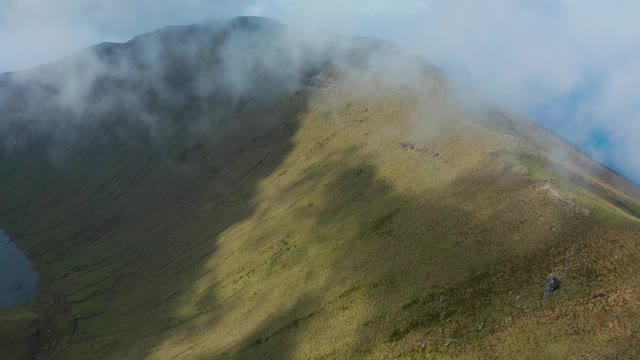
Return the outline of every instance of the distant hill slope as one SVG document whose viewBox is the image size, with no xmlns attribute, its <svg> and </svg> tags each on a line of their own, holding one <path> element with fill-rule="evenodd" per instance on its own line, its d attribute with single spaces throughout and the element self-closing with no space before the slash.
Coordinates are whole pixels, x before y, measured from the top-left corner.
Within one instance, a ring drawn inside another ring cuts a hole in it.
<svg viewBox="0 0 640 360">
<path fill-rule="evenodd" d="M 24 72 L 1 75 L 0 88 L 0 224 L 27 253 L 41 274 L 41 294 L 29 304 L 0 313 L 0 347 L 14 358 L 104 359 L 495 358 L 638 358 L 640 247 L 640 190 L 533 123 L 465 94 L 433 66 L 379 40 L 297 32 L 265 18 L 237 18 L 232 20 L 163 29 L 120 44 L 101 44 L 55 63 Z M 560 287 L 545 288 L 550 273 L 561 279 Z"/>
</svg>

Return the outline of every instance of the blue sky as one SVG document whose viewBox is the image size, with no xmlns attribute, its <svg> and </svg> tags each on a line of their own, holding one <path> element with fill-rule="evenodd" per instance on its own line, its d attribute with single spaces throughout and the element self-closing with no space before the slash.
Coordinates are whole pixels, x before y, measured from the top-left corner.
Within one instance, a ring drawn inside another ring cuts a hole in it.
<svg viewBox="0 0 640 360">
<path fill-rule="evenodd" d="M 103 41 L 125 41 L 137 34 L 167 25 L 199 22 L 207 18 L 224 18 L 239 15 L 268 16 L 304 30 L 320 30 L 373 36 L 397 43 L 426 58 L 486 96 L 548 127 L 605 164 L 640 182 L 640 68 L 640 28 L 637 24 L 640 2 L 623 0 L 612 2 L 585 0 L 406 0 L 326 1 L 282 0 L 228 0 L 216 1 L 194 0 L 0 0 L 0 40 L 5 51 L 0 56 L 0 72 L 26 68 L 57 59 L 81 48 Z"/>
</svg>

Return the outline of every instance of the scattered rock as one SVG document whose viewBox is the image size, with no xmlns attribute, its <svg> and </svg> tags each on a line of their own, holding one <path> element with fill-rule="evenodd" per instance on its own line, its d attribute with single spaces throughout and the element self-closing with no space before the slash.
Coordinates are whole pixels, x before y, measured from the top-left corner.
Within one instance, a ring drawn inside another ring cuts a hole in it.
<svg viewBox="0 0 640 360">
<path fill-rule="evenodd" d="M 549 184 L 545 184 L 543 187 L 543 189 L 547 191 L 551 197 L 555 200 L 560 200 L 561 198 L 560 194 L 555 190 L 551 188 Z"/>
<path fill-rule="evenodd" d="M 429 153 L 429 148 L 423 145 L 406 142 L 404 142 L 399 144 L 399 146 L 405 150 L 409 151 L 422 153 L 427 154 Z"/>
<path fill-rule="evenodd" d="M 420 144 L 416 144 L 408 142 L 403 142 L 398 144 L 402 149 L 413 152 L 421 153 L 427 155 L 431 155 L 431 156 L 440 160 L 444 162 L 449 162 L 443 158 L 439 152 L 429 148 L 427 146 Z"/>
<path fill-rule="evenodd" d="M 484 323 L 480 323 L 479 325 L 478 323 L 477 330 L 480 331 L 484 328 Z"/>
<path fill-rule="evenodd" d="M 547 277 L 547 281 L 544 292 L 543 297 L 545 299 L 552 297 L 554 294 L 554 292 L 560 288 L 561 280 L 562 279 L 558 276 L 553 274 L 551 274 Z"/>
<path fill-rule="evenodd" d="M 546 191 L 549 196 L 553 199 L 557 201 L 561 201 L 567 204 L 567 209 L 570 211 L 575 211 L 575 213 L 578 217 L 583 216 L 589 216 L 591 212 L 590 210 L 582 208 L 577 204 L 570 198 L 563 198 L 561 194 L 557 191 L 552 188 L 550 184 L 551 180 L 545 179 L 542 186 L 538 185 L 533 185 L 538 187 L 540 189 Z"/>
</svg>

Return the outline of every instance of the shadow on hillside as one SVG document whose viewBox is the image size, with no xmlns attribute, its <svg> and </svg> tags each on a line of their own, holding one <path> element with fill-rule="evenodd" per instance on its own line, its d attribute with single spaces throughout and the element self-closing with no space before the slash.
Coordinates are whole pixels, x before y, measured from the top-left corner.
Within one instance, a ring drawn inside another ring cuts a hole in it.
<svg viewBox="0 0 640 360">
<path fill-rule="evenodd" d="M 145 136 L 118 145 L 87 139 L 67 168 L 73 172 L 56 172 L 42 165 L 33 172 L 21 172 L 17 163 L 36 161 L 30 157 L 14 159 L 12 175 L 2 181 L 19 185 L 1 188 L 0 199 L 12 212 L 3 212 L 2 223 L 15 224 L 6 229 L 22 238 L 33 256 L 53 278 L 46 280 L 46 311 L 61 315 L 53 334 L 41 337 L 42 352 L 64 357 L 89 358 L 160 356 L 166 341 L 175 340 L 185 352 L 172 355 L 187 357 L 201 327 L 226 329 L 219 316 L 202 316 L 233 309 L 233 295 L 221 300 L 221 280 L 209 275 L 221 235 L 256 213 L 259 183 L 272 174 L 291 152 L 300 114 L 305 111 L 309 93 L 300 93 L 284 107 L 239 108 L 238 121 L 249 125 L 268 114 L 271 120 L 252 127 L 229 128 L 225 134 L 191 133 L 168 139 L 160 148 L 147 149 L 150 139 Z M 546 274 L 565 263 L 570 239 L 589 229 L 568 218 L 553 236 L 536 222 L 542 210 L 522 204 L 519 200 L 531 184 L 515 175 L 490 172 L 464 173 L 449 183 L 444 192 L 400 192 L 380 175 L 375 165 L 356 150 L 346 154 L 330 154 L 317 166 L 305 170 L 306 176 L 282 191 L 294 193 L 319 189 L 320 200 L 311 207 L 300 208 L 294 220 L 312 223 L 307 241 L 297 244 L 296 257 L 287 258 L 289 269 L 317 272 L 323 284 L 314 291 L 291 289 L 290 306 L 277 309 L 230 350 L 219 356 L 236 359 L 263 358 L 294 359 L 309 351 L 329 357 L 366 357 L 372 349 L 393 348 L 415 332 L 432 333 L 444 327 L 441 341 L 429 345 L 436 349 L 452 338 L 462 343 L 489 333 L 474 330 L 479 322 L 493 326 L 515 312 L 499 304 L 503 295 L 515 290 L 539 299 Z M 68 320 L 77 314 L 100 310 L 105 314 L 80 323 L 76 336 L 68 336 Z M 327 246 L 327 258 L 319 260 L 310 255 L 316 246 Z M 329 334 L 316 329 L 322 322 L 336 329 Z M 260 308 L 262 299 L 253 297 L 251 306 Z M 353 353 L 344 354 L 344 339 Z M 113 332 L 127 330 L 127 336 Z"/>
<path fill-rule="evenodd" d="M 106 122 L 88 130 L 93 136 L 80 137 L 61 151 L 63 163 L 51 163 L 49 150 L 35 146 L 25 151 L 2 154 L 0 166 L 6 170 L 0 179 L 0 224 L 23 244 L 45 277 L 42 292 L 36 301 L 41 313 L 39 336 L 32 344 L 43 355 L 49 354 L 66 358 L 94 358 L 139 356 L 152 350 L 164 340 L 163 334 L 189 319 L 176 317 L 182 295 L 190 293 L 206 262 L 215 251 L 218 235 L 254 212 L 256 187 L 262 179 L 271 174 L 288 155 L 301 113 L 305 111 L 311 89 L 303 87 L 294 93 L 276 91 L 266 97 L 272 101 L 215 105 L 216 109 L 228 109 L 207 123 L 195 123 L 189 118 L 168 136 L 150 132 L 144 127 L 127 127 L 126 123 Z M 78 314 L 102 311 L 100 316 L 80 321 L 75 335 L 69 335 L 69 321 Z M 199 301 L 210 304 L 216 301 L 216 287 L 210 286 Z M 202 116 L 198 109 L 176 111 L 185 118 Z M 114 329 L 128 330 L 128 336 L 113 334 Z M 198 316 L 198 309 L 190 309 L 193 317 Z"/>
<path fill-rule="evenodd" d="M 346 154 L 321 162 L 322 168 L 307 169 L 308 176 L 295 183 L 293 187 L 311 188 L 322 185 L 323 200 L 310 211 L 300 210 L 299 221 L 312 220 L 315 225 L 309 232 L 317 236 L 301 245 L 299 261 L 288 266 L 306 270 L 315 264 L 305 253 L 318 242 L 332 248 L 329 271 L 320 289 L 300 296 L 293 305 L 273 315 L 233 350 L 221 357 L 234 359 L 263 358 L 293 359 L 306 356 L 336 358 L 366 358 L 373 349 L 392 349 L 399 344 L 403 351 L 421 352 L 420 342 L 403 343 L 414 331 L 431 338 L 443 327 L 438 341 L 425 345 L 429 351 L 457 351 L 467 342 L 494 333 L 493 327 L 504 324 L 505 319 L 525 314 L 515 305 L 503 305 L 502 301 L 520 293 L 533 307 L 540 300 L 546 274 L 565 264 L 572 240 L 590 229 L 568 218 L 553 237 L 547 227 L 536 230 L 536 210 L 516 205 L 531 184 L 525 178 L 506 172 L 497 176 L 493 172 L 466 173 L 453 180 L 443 193 L 401 193 L 377 174 L 376 167 L 366 160 L 354 162 L 355 154 Z M 343 313 L 365 314 L 351 322 L 340 320 Z M 317 332 L 318 323 L 333 325 L 331 334 Z M 334 344 L 348 338 L 350 354 Z M 340 235 L 327 231 L 333 227 L 344 229 Z M 489 328 L 482 332 L 477 330 L 478 323 Z M 460 347 L 447 347 L 451 341 L 458 343 Z"/>
</svg>

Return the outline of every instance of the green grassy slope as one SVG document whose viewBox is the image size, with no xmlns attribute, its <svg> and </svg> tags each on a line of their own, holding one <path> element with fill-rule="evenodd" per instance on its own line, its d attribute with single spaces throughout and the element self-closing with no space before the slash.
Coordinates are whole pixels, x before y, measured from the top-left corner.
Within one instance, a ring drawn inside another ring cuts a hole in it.
<svg viewBox="0 0 640 360">
<path fill-rule="evenodd" d="M 196 133 L 177 132 L 160 142 L 144 131 L 123 140 L 104 130 L 73 145 L 73 151 L 52 162 L 44 149 L 33 147 L 6 154 L 0 160 L 0 224 L 32 258 L 42 277 L 42 293 L 29 304 L 0 313 L 0 345 L 17 358 L 36 351 L 41 358 L 69 359 L 352 358 L 525 358 L 638 357 L 635 335 L 638 331 L 639 255 L 638 190 L 534 125 L 510 115 L 481 114 L 478 122 L 450 101 L 442 78 L 431 93 L 376 77 L 325 70 L 295 92 L 260 105 L 231 109 L 227 116 L 243 126 L 218 127 Z M 542 299 L 547 274 L 563 275 L 562 286 L 551 299 Z M 69 323 L 77 314 L 102 313 L 78 322 L 72 337 Z M 433 78 L 417 79 L 426 85 Z"/>
</svg>

